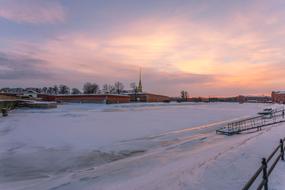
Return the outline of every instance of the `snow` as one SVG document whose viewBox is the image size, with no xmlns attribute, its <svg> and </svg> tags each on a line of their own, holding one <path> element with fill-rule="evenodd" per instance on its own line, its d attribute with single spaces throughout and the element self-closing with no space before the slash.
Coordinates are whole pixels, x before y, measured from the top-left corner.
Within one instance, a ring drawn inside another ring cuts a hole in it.
<svg viewBox="0 0 285 190">
<path fill-rule="evenodd" d="M 256 170 L 262 157 L 267 157 L 278 144 L 280 138 L 285 138 L 285 125 L 277 125 L 269 127 L 259 132 L 243 134 L 229 137 L 215 134 L 217 128 L 230 121 L 251 116 L 264 109 L 273 106 L 266 104 L 206 103 L 182 103 L 156 104 L 128 104 L 112 105 L 90 104 L 69 104 L 61 105 L 56 109 L 48 110 L 32 109 L 22 109 L 14 111 L 6 118 L 0 118 L 0 189 L 11 190 L 37 189 L 46 190 L 79 190 L 145 189 L 149 190 L 156 189 L 240 189 Z M 280 162 L 272 175 L 272 189 L 284 189 L 285 185 L 284 163 Z"/>
</svg>

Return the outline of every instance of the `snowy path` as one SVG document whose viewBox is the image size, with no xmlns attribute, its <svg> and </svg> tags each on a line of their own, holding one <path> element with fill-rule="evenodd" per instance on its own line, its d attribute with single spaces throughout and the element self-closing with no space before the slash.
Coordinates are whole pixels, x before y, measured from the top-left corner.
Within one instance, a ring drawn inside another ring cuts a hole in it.
<svg viewBox="0 0 285 190">
<path fill-rule="evenodd" d="M 277 127 L 273 127 L 255 134 L 248 134 L 243 136 L 229 137 L 227 140 L 220 137 L 214 137 L 208 142 L 203 138 L 199 138 L 203 145 L 199 144 L 199 147 L 193 148 L 192 142 L 188 144 L 184 142 L 171 147 L 163 148 L 143 155 L 122 160 L 102 166 L 86 169 L 85 171 L 77 172 L 67 178 L 60 179 L 55 189 L 69 190 L 82 189 L 86 190 L 97 189 L 106 189 L 110 190 L 121 189 L 147 189 L 149 190 L 162 189 L 240 189 L 258 167 L 260 158 L 269 154 L 278 142 L 278 138 L 284 136 L 284 125 Z M 285 189 L 280 179 L 275 185 L 277 189 Z M 285 163 L 279 163 L 278 169 L 282 175 L 282 165 L 284 169 Z M 46 185 L 50 184 L 49 180 L 43 187 L 37 185 L 43 190 Z M 260 142 L 267 141 L 266 146 Z M 276 172 L 273 176 L 280 178 Z"/>
<path fill-rule="evenodd" d="M 278 142 L 280 138 L 285 136 L 285 125 L 269 127 L 260 132 L 227 137 L 214 134 L 215 129 L 226 121 L 254 114 L 266 105 L 252 104 L 244 105 L 234 104 L 212 104 L 206 105 L 158 106 L 146 107 L 142 106 L 132 107 L 125 105 L 121 107 L 101 107 L 96 109 L 88 107 L 65 107 L 54 112 L 34 113 L 18 111 L 6 121 L 0 121 L 0 133 L 2 138 L 0 142 L 1 158 L 0 170 L 11 176 L 0 176 L 0 189 L 27 190 L 39 189 L 44 190 L 95 190 L 145 189 L 149 190 L 160 189 L 206 189 L 240 189 L 258 167 L 260 158 L 269 155 Z M 107 125 L 106 128 L 120 127 L 121 133 L 108 134 L 104 138 L 99 136 L 105 133 L 94 134 L 94 126 L 90 124 L 95 121 Z M 274 173 L 274 189 L 284 189 L 284 183 L 282 170 L 284 163 L 280 163 Z M 104 158 L 120 159 L 112 162 L 93 162 L 98 158 L 102 159 L 102 155 L 90 149 L 91 145 L 106 154 Z M 129 118 L 122 125 L 110 125 L 109 113 L 116 119 Z M 134 153 L 134 156 L 122 159 L 117 151 L 124 151 L 125 155 Z M 44 121 L 51 123 L 55 122 L 62 124 L 50 127 L 46 124 L 38 125 Z M 21 178 L 21 172 L 31 172 L 30 178 Z M 24 126 L 31 120 L 35 125 Z M 47 137 L 43 137 L 40 130 L 46 133 Z M 48 130 L 56 130 L 57 134 L 53 134 Z M 137 126 L 145 128 L 143 129 L 129 127 Z M 7 172 L 6 169 L 15 170 L 15 172 Z M 81 129 L 75 128 L 80 123 Z M 3 163 L 9 157 L 9 162 Z M 34 159 L 27 163 L 27 159 Z M 35 178 L 36 174 L 42 176 Z M 40 137 L 34 137 L 37 133 Z M 23 165 L 30 168 L 22 168 Z M 145 151 L 144 153 L 134 151 Z M 14 163 L 20 161 L 19 165 Z"/>
</svg>

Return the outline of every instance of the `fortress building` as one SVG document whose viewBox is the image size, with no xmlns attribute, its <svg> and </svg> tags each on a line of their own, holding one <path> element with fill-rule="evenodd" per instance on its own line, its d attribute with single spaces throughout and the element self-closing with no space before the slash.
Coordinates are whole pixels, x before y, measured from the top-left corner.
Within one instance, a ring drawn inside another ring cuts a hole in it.
<svg viewBox="0 0 285 190">
<path fill-rule="evenodd" d="M 274 103 L 278 103 L 285 104 L 285 91 L 273 91 L 271 95 L 272 99 L 273 104 Z"/>
<path fill-rule="evenodd" d="M 129 94 L 131 103 L 132 102 L 169 102 L 170 100 L 171 99 L 167 96 L 161 95 L 145 92 L 143 91 L 142 80 L 142 71 L 140 68 L 139 77 L 139 82 L 137 87 L 137 91 L 134 93 Z"/>
<path fill-rule="evenodd" d="M 64 95 L 56 95 L 40 94 L 38 95 L 42 100 L 47 101 L 70 102 L 79 103 L 104 103 L 108 104 L 117 103 L 141 102 L 170 102 L 170 98 L 167 96 L 150 93 L 145 92 L 143 91 L 142 80 L 142 73 L 140 68 L 139 79 L 139 83 L 137 87 L 136 88 L 136 92 L 132 92 L 123 94 L 92 94 Z"/>
</svg>

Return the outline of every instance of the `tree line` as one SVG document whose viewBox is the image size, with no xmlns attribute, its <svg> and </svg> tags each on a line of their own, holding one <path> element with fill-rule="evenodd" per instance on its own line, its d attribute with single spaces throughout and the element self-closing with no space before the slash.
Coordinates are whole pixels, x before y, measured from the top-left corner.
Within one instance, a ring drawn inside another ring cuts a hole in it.
<svg viewBox="0 0 285 190">
<path fill-rule="evenodd" d="M 32 90 L 38 93 L 52 95 L 66 95 L 73 94 L 71 95 L 84 94 L 120 94 L 128 92 L 137 94 L 138 93 L 138 87 L 136 83 L 132 82 L 130 85 L 131 90 L 130 91 L 126 91 L 123 83 L 119 81 L 118 81 L 113 84 L 106 84 L 102 85 L 102 89 L 97 83 L 86 82 L 83 86 L 81 90 L 77 88 L 71 88 L 68 86 L 63 84 L 59 85 L 55 85 L 47 87 L 37 88 L 32 87 L 30 88 L 11 88 L 7 87 L 3 88 L 0 89 L 0 92 L 9 93 L 13 93 L 20 94 L 25 92 L 26 91 Z M 189 94 L 186 90 L 182 90 L 180 93 L 179 101 L 188 101 L 189 95 Z"/>
<path fill-rule="evenodd" d="M 64 94 L 62 95 L 74 94 L 72 95 L 81 94 L 121 94 L 125 92 L 124 89 L 125 88 L 122 82 L 117 81 L 113 84 L 104 84 L 101 89 L 100 86 L 96 83 L 86 82 L 83 86 L 82 90 L 81 90 L 77 88 L 72 88 L 64 84 L 51 86 L 50 87 L 34 88 L 11 88 L 7 87 L 0 89 L 0 92 L 9 93 L 22 93 L 26 91 L 32 90 L 38 93 L 53 95 Z M 131 88 L 133 88 L 133 84 L 132 82 Z"/>
</svg>

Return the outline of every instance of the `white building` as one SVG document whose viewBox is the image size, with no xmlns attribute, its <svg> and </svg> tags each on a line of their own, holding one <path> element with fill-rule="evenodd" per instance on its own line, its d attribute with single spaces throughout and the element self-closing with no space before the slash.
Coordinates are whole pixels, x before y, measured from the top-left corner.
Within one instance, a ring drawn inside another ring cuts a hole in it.
<svg viewBox="0 0 285 190">
<path fill-rule="evenodd" d="M 38 93 L 36 91 L 32 90 L 26 90 L 28 91 L 24 91 L 23 96 L 26 97 L 33 98 L 37 98 L 38 97 Z"/>
</svg>

